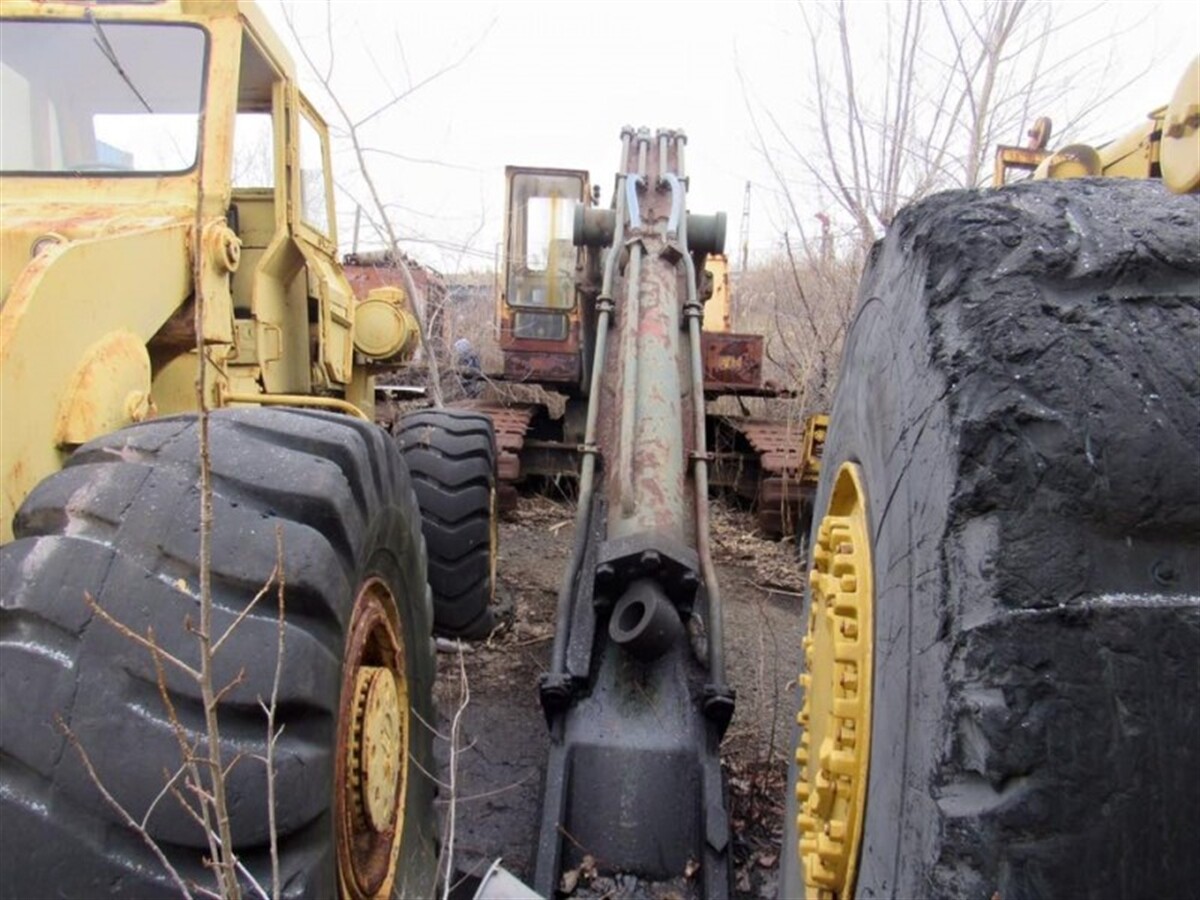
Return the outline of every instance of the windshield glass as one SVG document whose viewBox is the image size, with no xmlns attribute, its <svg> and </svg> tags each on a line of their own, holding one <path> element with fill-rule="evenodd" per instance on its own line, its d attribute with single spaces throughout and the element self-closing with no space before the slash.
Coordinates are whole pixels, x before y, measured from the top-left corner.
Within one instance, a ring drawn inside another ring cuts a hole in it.
<svg viewBox="0 0 1200 900">
<path fill-rule="evenodd" d="M 0 22 L 0 108 L 3 112 L 3 127 L 0 131 L 0 169 L 36 173 L 120 172 L 163 173 L 187 171 L 196 162 L 207 34 L 196 26 L 109 22 L 11 21 Z"/>
<path fill-rule="evenodd" d="M 578 256 L 573 243 L 574 212 L 584 193 L 583 179 L 577 175 L 528 172 L 514 174 L 511 188 L 508 263 L 508 285 L 507 302 L 513 306 L 571 309 L 575 304 L 574 276 Z"/>
</svg>

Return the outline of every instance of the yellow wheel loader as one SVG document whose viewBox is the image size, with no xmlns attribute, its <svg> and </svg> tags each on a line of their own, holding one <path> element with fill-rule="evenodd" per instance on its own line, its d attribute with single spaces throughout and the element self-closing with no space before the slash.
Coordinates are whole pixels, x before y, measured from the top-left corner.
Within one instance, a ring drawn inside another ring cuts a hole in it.
<svg viewBox="0 0 1200 900">
<path fill-rule="evenodd" d="M 257 9 L 233 0 L 61 4 L 15 0 L 0 5 L 0 297 L 0 539 L 0 896 L 170 895 L 182 884 L 207 886 L 219 827 L 202 796 L 224 794 L 244 893 L 272 886 L 274 833 L 279 891 L 286 896 L 429 896 L 435 873 L 431 768 L 432 608 L 418 500 L 398 442 L 372 422 L 374 373 L 409 360 L 418 339 L 414 318 L 400 291 L 379 290 L 356 302 L 338 262 L 327 125 L 298 89 L 290 58 Z M 205 621 L 216 650 L 203 688 L 197 631 Z M 216 740 L 227 771 L 218 790 L 206 761 Z M 276 738 L 270 741 L 260 703 L 274 697 Z M 219 691 L 219 730 L 207 722 Z M 211 616 L 201 613 L 202 593 L 211 593 Z M 202 539 L 200 523 L 205 507 L 212 527 Z"/>
</svg>

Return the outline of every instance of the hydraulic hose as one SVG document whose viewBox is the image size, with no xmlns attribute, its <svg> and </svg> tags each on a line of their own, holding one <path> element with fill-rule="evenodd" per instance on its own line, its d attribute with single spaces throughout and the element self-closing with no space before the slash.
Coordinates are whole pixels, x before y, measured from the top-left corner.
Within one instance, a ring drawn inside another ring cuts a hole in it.
<svg viewBox="0 0 1200 900">
<path fill-rule="evenodd" d="M 574 612 L 575 585 L 587 544 L 595 485 L 596 447 L 596 433 L 609 326 L 613 307 L 612 290 L 619 259 L 623 251 L 625 208 L 625 185 L 621 182 L 616 189 L 616 222 L 612 246 L 606 260 L 600 293 L 597 299 L 598 316 L 585 428 L 573 546 L 556 604 L 556 626 L 551 658 L 551 678 L 565 674 L 567 641 Z M 628 152 L 632 131 L 626 131 L 622 134 L 623 160 Z"/>
<path fill-rule="evenodd" d="M 679 222 L 679 243 L 686 272 L 687 298 L 684 305 L 684 314 L 687 319 L 691 356 L 691 370 L 695 434 L 694 439 L 693 468 L 696 520 L 696 547 L 707 597 L 708 654 L 710 675 L 713 687 L 722 693 L 726 690 L 723 635 L 723 612 L 719 585 L 712 560 L 709 521 L 708 480 L 706 442 L 706 416 L 704 396 L 701 331 L 702 306 L 697 297 L 695 265 L 687 243 L 687 220 L 684 214 Z M 665 177 L 673 192 L 673 200 L 682 205 L 683 185 L 677 174 L 669 173 Z M 682 138 L 677 146 L 678 159 L 682 157 Z"/>
</svg>

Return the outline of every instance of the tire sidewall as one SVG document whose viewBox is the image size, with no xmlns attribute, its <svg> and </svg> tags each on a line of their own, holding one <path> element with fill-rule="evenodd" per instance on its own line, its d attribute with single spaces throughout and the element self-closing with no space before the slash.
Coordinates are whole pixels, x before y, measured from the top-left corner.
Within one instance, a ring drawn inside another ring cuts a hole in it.
<svg viewBox="0 0 1200 900">
<path fill-rule="evenodd" d="M 856 895 L 864 897 L 917 896 L 915 857 L 928 842 L 925 830 L 937 818 L 927 784 L 938 741 L 929 739 L 933 723 L 910 721 L 913 704 L 935 711 L 944 708 L 943 658 L 935 646 L 942 609 L 941 551 L 954 475 L 943 378 L 925 364 L 932 352 L 919 302 L 922 274 L 910 269 L 899 279 L 901 259 L 878 258 L 892 249 L 880 244 L 872 271 L 874 277 L 862 285 L 859 308 L 849 333 L 825 451 L 809 540 L 812 548 L 838 472 L 845 462 L 858 465 L 866 492 L 865 503 L 872 539 L 874 644 L 871 752 L 862 840 L 856 878 Z M 803 896 L 803 869 L 797 857 L 796 765 L 793 752 L 789 770 L 785 831 L 785 864 L 781 866 L 780 897 Z M 806 588 L 801 621 L 808 622 L 812 592 Z M 793 725 L 793 748 L 799 744 L 799 725 Z M 897 652 L 879 654 L 881 647 L 897 648 Z"/>
</svg>

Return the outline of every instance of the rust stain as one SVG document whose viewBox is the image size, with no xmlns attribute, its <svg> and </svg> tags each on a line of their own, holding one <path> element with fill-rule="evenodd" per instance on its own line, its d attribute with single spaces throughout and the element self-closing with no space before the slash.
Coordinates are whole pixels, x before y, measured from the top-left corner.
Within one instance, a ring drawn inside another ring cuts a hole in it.
<svg viewBox="0 0 1200 900">
<path fill-rule="evenodd" d="M 506 379 L 518 381 L 540 381 L 573 382 L 580 378 L 580 361 L 577 354 L 514 351 L 510 349 L 504 353 L 504 375 Z"/>
<path fill-rule="evenodd" d="M 764 338 L 760 335 L 749 335 L 702 332 L 702 349 L 705 389 L 715 389 L 726 387 L 754 389 L 761 386 Z"/>
</svg>

